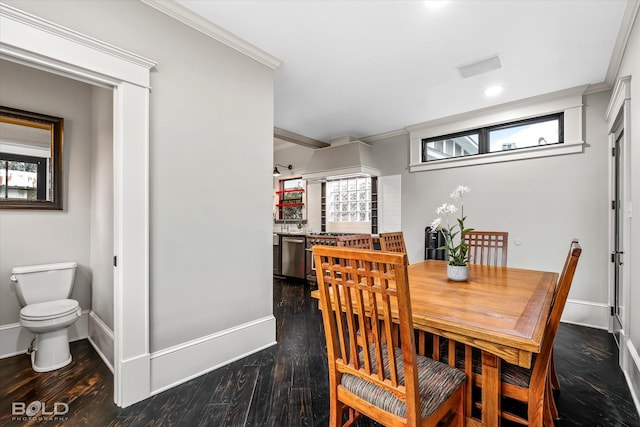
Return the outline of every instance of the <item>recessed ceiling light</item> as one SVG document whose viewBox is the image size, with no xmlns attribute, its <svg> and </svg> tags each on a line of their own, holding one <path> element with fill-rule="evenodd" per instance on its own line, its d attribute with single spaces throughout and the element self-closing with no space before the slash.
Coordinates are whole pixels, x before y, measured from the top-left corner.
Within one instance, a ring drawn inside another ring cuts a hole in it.
<svg viewBox="0 0 640 427">
<path fill-rule="evenodd" d="M 494 85 L 487 88 L 484 93 L 485 93 L 486 96 L 495 96 L 499 94 L 503 91 L 503 87 L 498 85 Z"/>
</svg>

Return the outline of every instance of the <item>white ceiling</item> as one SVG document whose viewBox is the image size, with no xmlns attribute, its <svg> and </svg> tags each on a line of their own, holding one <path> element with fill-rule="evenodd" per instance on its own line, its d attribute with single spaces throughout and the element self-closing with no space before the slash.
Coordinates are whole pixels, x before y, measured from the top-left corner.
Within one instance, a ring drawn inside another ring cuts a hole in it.
<svg viewBox="0 0 640 427">
<path fill-rule="evenodd" d="M 605 82 L 625 11 L 626 0 L 508 0 L 495 1 L 475 0 L 438 2 L 432 1 L 351 1 L 269 0 L 243 1 L 177 0 L 175 1 L 283 61 L 275 73 L 275 126 L 308 137 L 328 142 L 332 139 L 349 135 L 359 138 L 397 130 L 413 124 L 572 87 Z M 463 79 L 456 68 L 493 56 L 499 55 L 503 68 Z M 486 88 L 497 83 L 505 89 L 494 98 L 483 95 Z"/>
</svg>

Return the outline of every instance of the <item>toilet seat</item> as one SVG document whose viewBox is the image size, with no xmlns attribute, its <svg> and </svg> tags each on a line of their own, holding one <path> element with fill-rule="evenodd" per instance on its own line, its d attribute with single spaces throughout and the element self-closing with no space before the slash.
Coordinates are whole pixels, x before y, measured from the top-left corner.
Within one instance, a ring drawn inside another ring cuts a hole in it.
<svg viewBox="0 0 640 427">
<path fill-rule="evenodd" d="M 31 304 L 22 308 L 20 312 L 20 319 L 28 321 L 39 321 L 50 320 L 60 318 L 76 312 L 80 315 L 80 309 L 78 301 L 70 299 L 60 299 L 62 300 L 57 300 L 40 303 Z"/>
</svg>

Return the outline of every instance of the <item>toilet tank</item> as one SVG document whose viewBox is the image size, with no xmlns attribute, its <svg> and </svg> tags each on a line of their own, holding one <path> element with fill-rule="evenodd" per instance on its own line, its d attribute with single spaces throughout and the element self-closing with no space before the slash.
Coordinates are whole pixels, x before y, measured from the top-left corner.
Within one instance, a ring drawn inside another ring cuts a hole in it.
<svg viewBox="0 0 640 427">
<path fill-rule="evenodd" d="M 77 263 L 73 262 L 14 267 L 11 271 L 12 274 L 11 279 L 15 284 L 18 299 L 22 306 L 37 303 L 69 298 L 72 292 Z"/>
</svg>

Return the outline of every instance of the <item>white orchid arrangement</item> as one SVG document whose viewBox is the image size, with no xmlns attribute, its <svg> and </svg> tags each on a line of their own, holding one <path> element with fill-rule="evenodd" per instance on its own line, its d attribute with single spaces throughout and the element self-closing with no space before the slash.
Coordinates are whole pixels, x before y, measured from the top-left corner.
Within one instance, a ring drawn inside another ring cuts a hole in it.
<svg viewBox="0 0 640 427">
<path fill-rule="evenodd" d="M 464 195 L 470 192 L 470 188 L 460 185 L 450 194 L 450 198 L 460 203 L 460 209 L 453 203 L 445 203 L 436 209 L 436 213 L 441 216 L 433 221 L 430 226 L 432 230 L 441 231 L 445 239 L 445 245 L 439 248 L 448 250 L 449 265 L 458 266 L 466 266 L 469 260 L 468 246 L 464 241 L 463 234 L 474 229 L 470 228 L 465 228 L 464 223 L 466 219 L 464 215 L 463 202 Z M 455 223 L 451 225 L 450 218 L 458 212 L 459 210 L 461 215 L 457 218 Z M 444 214 L 446 226 L 443 223 L 442 215 Z"/>
</svg>

